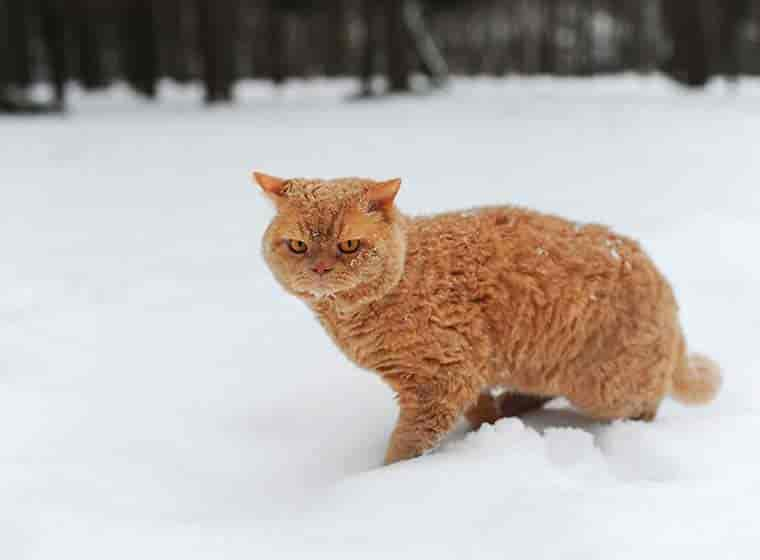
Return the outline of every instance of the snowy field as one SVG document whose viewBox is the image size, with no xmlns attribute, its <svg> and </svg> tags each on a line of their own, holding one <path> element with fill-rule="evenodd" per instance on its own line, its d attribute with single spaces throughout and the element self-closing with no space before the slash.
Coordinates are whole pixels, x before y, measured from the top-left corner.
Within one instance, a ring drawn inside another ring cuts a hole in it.
<svg viewBox="0 0 760 560">
<path fill-rule="evenodd" d="M 760 82 L 687 94 L 661 79 L 610 78 L 592 81 L 459 81 L 445 94 L 351 103 L 344 99 L 356 84 L 314 82 L 289 86 L 279 93 L 266 84 L 244 84 L 236 106 L 204 110 L 197 91 L 166 87 L 159 104 L 145 104 L 122 90 L 75 98 L 65 118 L 0 118 L 0 559 L 477 558 L 554 559 L 755 558 L 760 547 L 760 401 L 760 252 Z M 301 303 L 281 293 L 260 259 L 259 241 L 273 211 L 248 178 L 253 168 L 279 175 L 405 177 L 398 204 L 412 214 L 485 204 L 516 203 L 587 221 L 602 221 L 640 239 L 675 285 L 691 348 L 714 356 L 725 368 L 725 388 L 709 407 L 689 409 L 667 401 L 656 423 L 595 424 L 560 407 L 467 434 L 460 428 L 437 453 L 387 468 L 379 467 L 396 412 L 391 393 L 377 378 L 347 363 Z"/>
</svg>

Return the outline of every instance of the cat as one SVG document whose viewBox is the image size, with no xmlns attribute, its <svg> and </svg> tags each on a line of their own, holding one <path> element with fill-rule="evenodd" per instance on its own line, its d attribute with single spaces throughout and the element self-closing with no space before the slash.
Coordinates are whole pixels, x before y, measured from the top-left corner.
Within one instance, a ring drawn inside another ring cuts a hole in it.
<svg viewBox="0 0 760 560">
<path fill-rule="evenodd" d="M 320 179 L 283 179 L 256 172 L 253 178 L 276 207 L 276 215 L 263 236 L 262 255 L 281 287 L 308 304 L 338 347 L 358 366 L 376 372 L 397 394 L 400 413 L 385 456 L 386 465 L 432 451 L 463 413 L 474 427 L 535 408 L 554 397 L 564 397 L 582 412 L 599 420 L 626 419 L 653 420 L 663 398 L 669 395 L 686 404 L 704 404 L 715 398 L 722 380 L 717 364 L 705 356 L 687 353 L 673 290 L 638 243 L 601 225 L 579 225 L 561 218 L 515 207 L 491 207 L 420 217 L 405 217 L 394 204 L 401 180 L 377 181 L 362 178 Z"/>
</svg>

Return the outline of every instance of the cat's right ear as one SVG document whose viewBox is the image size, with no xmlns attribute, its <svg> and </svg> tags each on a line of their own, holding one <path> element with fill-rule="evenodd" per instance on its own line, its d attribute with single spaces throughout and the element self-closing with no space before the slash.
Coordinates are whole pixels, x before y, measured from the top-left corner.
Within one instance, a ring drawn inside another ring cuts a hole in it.
<svg viewBox="0 0 760 560">
<path fill-rule="evenodd" d="M 374 211 L 378 210 L 387 211 L 392 207 L 396 196 L 401 186 L 401 179 L 397 178 L 386 181 L 372 183 L 366 192 L 370 203 L 370 210 Z"/>
<path fill-rule="evenodd" d="M 258 184 L 266 195 L 276 204 L 280 198 L 284 195 L 284 191 L 287 181 L 283 179 L 265 174 L 254 170 L 253 175 L 254 182 Z"/>
</svg>

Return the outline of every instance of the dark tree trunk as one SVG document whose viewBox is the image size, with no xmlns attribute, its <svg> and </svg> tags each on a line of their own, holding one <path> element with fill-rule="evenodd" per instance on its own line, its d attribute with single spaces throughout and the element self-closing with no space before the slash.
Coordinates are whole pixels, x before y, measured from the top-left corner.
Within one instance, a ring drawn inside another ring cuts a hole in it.
<svg viewBox="0 0 760 560">
<path fill-rule="evenodd" d="M 20 87 L 27 87 L 32 82 L 32 72 L 30 14 L 29 4 L 23 1 L 15 0 L 5 0 L 5 29 L 2 30 L 7 49 L 3 56 L 6 62 L 6 77 L 7 83 Z"/>
<path fill-rule="evenodd" d="M 558 0 L 543 0 L 543 10 L 542 33 L 540 51 L 540 67 L 539 72 L 547 74 L 555 74 L 558 68 L 557 59 L 557 45 L 556 41 L 558 18 L 558 8 L 557 4 Z"/>
<path fill-rule="evenodd" d="M 10 45 L 9 30 L 11 24 L 10 19 L 10 9 L 8 4 L 12 0 L 0 0 L 0 99 L 2 99 L 9 84 L 13 81 L 12 76 L 13 72 L 12 68 L 13 64 L 11 56 L 12 52 Z"/>
<path fill-rule="evenodd" d="M 286 55 L 287 51 L 286 44 L 286 12 L 278 4 L 277 0 L 269 0 L 267 11 L 267 19 L 268 45 L 270 70 L 269 73 L 272 80 L 275 84 L 281 84 L 285 81 L 287 73 Z"/>
<path fill-rule="evenodd" d="M 235 17 L 234 0 L 200 0 L 199 7 L 201 47 L 203 62 L 203 78 L 206 90 L 205 100 L 208 104 L 223 101 L 227 102 L 232 100 L 232 85 L 234 77 L 234 23 Z"/>
<path fill-rule="evenodd" d="M 577 52 L 579 74 L 584 75 L 593 75 L 595 67 L 595 41 L 593 25 L 593 19 L 595 11 L 595 0 L 583 0 L 577 7 L 578 12 L 576 16 L 577 36 Z"/>
<path fill-rule="evenodd" d="M 633 69 L 642 72 L 646 69 L 644 13 L 644 6 L 640 0 L 626 0 L 624 16 L 627 22 L 628 32 L 625 38 L 625 55 L 627 68 Z"/>
<path fill-rule="evenodd" d="M 700 87 L 706 84 L 710 76 L 709 57 L 706 28 L 702 15 L 702 3 L 698 0 L 663 0 L 661 7 L 664 23 L 673 43 L 673 50 L 671 58 L 663 69 L 677 80 L 691 87 Z"/>
<path fill-rule="evenodd" d="M 510 33 L 508 46 L 510 66 L 508 67 L 508 71 L 517 73 L 521 73 L 524 68 L 524 53 L 525 51 L 523 27 L 521 24 L 520 17 L 519 3 L 515 2 L 508 9 L 508 13 L 510 17 L 509 26 Z"/>
<path fill-rule="evenodd" d="M 95 5 L 96 0 L 77 0 L 75 4 L 77 8 L 76 17 L 75 37 L 78 48 L 78 73 L 81 84 L 86 89 L 94 89 L 107 86 L 107 79 L 103 62 L 102 42 L 99 33 L 99 28 Z"/>
<path fill-rule="evenodd" d="M 377 68 L 379 45 L 379 36 L 377 23 L 377 3 L 373 0 L 363 0 L 362 5 L 362 19 L 365 31 L 365 36 L 362 48 L 362 52 L 360 68 L 361 94 L 366 96 L 372 94 L 372 80 L 376 72 Z"/>
<path fill-rule="evenodd" d="M 49 76 L 54 88 L 55 104 L 61 109 L 65 102 L 65 84 L 67 77 L 67 60 L 66 37 L 63 11 L 58 0 L 41 0 L 40 8 L 41 18 L 41 30 L 49 71 Z"/>
<path fill-rule="evenodd" d="M 193 4 L 184 0 L 170 0 L 158 4 L 154 3 L 154 15 L 161 32 L 156 35 L 163 38 L 163 50 L 159 48 L 159 60 L 163 69 L 163 74 L 181 82 L 189 82 L 193 76 L 191 65 L 194 55 L 193 43 L 191 39 L 194 8 Z M 164 56 L 163 61 L 161 56 L 162 52 Z"/>
<path fill-rule="evenodd" d="M 155 97 L 159 72 L 159 58 L 156 19 L 152 0 L 130 0 L 127 4 L 125 13 L 122 19 L 123 26 L 122 35 L 123 71 L 128 82 L 139 92 L 149 97 Z"/>
<path fill-rule="evenodd" d="M 720 14 L 719 19 L 719 54 L 718 58 L 719 70 L 731 79 L 735 79 L 740 71 L 740 54 L 739 44 L 741 25 L 750 16 L 750 0 L 723 0 L 719 7 Z"/>
<path fill-rule="evenodd" d="M 406 92 L 411 90 L 410 77 L 409 44 L 409 37 L 404 19 L 404 6 L 405 0 L 387 0 L 385 8 L 386 61 L 386 70 L 389 92 Z"/>
<path fill-rule="evenodd" d="M 337 76 L 345 73 L 346 69 L 345 59 L 348 48 L 347 26 L 346 15 L 346 6 L 344 0 L 330 0 L 327 4 L 327 25 L 326 29 L 327 41 L 327 46 L 325 71 L 328 76 Z"/>
</svg>

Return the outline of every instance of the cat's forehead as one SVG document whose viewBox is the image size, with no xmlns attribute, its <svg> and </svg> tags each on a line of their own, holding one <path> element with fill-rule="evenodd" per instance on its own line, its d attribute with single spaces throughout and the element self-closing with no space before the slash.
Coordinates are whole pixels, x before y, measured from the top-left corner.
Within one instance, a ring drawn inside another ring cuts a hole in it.
<svg viewBox="0 0 760 560">
<path fill-rule="evenodd" d="M 348 203 L 357 201 L 366 191 L 369 180 L 358 178 L 344 178 L 328 180 L 295 178 L 288 180 L 284 189 L 285 196 L 289 202 L 302 207 L 315 206 L 327 207 L 331 205 L 342 206 Z"/>
<path fill-rule="evenodd" d="M 363 197 L 366 193 L 367 180 L 356 178 L 332 179 L 331 180 L 309 179 L 292 179 L 288 181 L 284 194 L 287 201 L 286 215 L 289 222 L 296 222 L 303 236 L 315 239 L 322 238 L 328 239 L 342 234 L 346 228 L 355 223 L 357 212 L 363 205 Z"/>
</svg>

